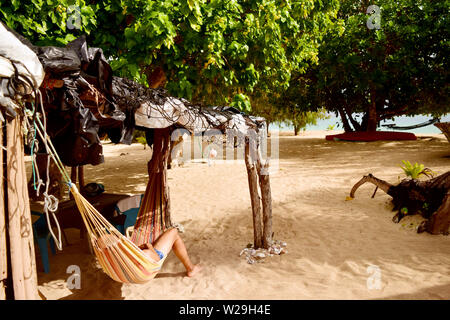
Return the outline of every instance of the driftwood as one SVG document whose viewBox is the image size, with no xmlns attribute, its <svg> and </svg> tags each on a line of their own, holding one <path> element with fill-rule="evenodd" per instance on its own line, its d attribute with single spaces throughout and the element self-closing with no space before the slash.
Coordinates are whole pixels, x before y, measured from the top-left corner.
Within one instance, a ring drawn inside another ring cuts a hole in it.
<svg viewBox="0 0 450 320">
<path fill-rule="evenodd" d="M 392 201 L 394 205 L 393 211 L 398 211 L 393 218 L 394 223 L 398 223 L 405 215 L 420 214 L 426 219 L 418 228 L 418 233 L 426 231 L 432 234 L 443 234 L 448 235 L 450 226 L 450 171 L 434 178 L 422 181 L 415 179 L 404 179 L 397 185 L 393 185 L 370 174 L 364 177 L 354 185 L 350 193 L 350 197 L 354 198 L 356 190 L 364 183 L 369 182 L 375 185 L 392 197 Z"/>
</svg>

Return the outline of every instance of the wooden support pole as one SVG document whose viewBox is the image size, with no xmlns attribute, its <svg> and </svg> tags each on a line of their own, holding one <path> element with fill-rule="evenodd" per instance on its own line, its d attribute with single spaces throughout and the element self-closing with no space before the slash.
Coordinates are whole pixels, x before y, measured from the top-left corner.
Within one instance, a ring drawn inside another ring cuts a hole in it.
<svg viewBox="0 0 450 320">
<path fill-rule="evenodd" d="M 162 179 L 163 185 L 163 195 L 166 207 L 166 211 L 167 213 L 164 218 L 164 224 L 165 228 L 172 226 L 170 204 L 170 193 L 167 176 L 168 170 L 171 160 L 172 145 L 171 136 L 171 131 L 168 127 L 163 133 L 164 147 L 162 153 L 162 169 L 163 175 Z M 183 140 L 181 136 L 181 141 L 179 140 L 178 144 Z"/>
<path fill-rule="evenodd" d="M 257 162 L 257 171 L 259 179 L 259 183 L 261 191 L 261 195 L 263 218 L 263 225 L 264 223 L 263 232 L 263 248 L 268 249 L 271 245 L 273 240 L 272 237 L 272 203 L 270 182 L 269 169 L 269 160 L 263 166 L 260 150 L 259 144 L 258 143 Z"/>
<path fill-rule="evenodd" d="M 85 184 L 84 179 L 84 166 L 78 166 L 78 176 L 79 190 L 83 190 Z"/>
<path fill-rule="evenodd" d="M 170 150 L 170 128 L 154 129 L 154 140 L 152 150 L 152 156 L 147 165 L 148 169 L 149 179 L 134 228 L 132 236 L 132 241 L 139 246 L 145 243 L 153 243 L 167 228 L 171 227 L 169 190 L 167 184 L 167 163 Z"/>
<path fill-rule="evenodd" d="M 260 198 L 258 190 L 258 185 L 256 168 L 255 163 L 250 154 L 250 149 L 255 147 L 254 144 L 251 146 L 248 138 L 246 138 L 245 143 L 245 155 L 244 157 L 247 170 L 248 179 L 250 195 L 252 208 L 253 218 L 254 240 L 254 248 L 261 248 L 263 244 L 262 237 L 262 232 L 261 209 Z"/>
<path fill-rule="evenodd" d="M 24 161 L 23 138 L 21 120 L 17 118 L 7 123 L 7 186 L 8 208 L 8 222 L 9 244 L 14 294 L 14 298 L 18 300 L 39 299 L 37 287 L 37 279 L 31 215 L 29 204 L 25 165 Z"/>
<path fill-rule="evenodd" d="M 7 278 L 8 278 L 7 265 L 8 259 L 7 261 L 6 225 L 5 208 L 4 203 L 5 199 L 4 190 L 4 184 L 3 163 L 4 159 L 3 156 L 4 150 L 1 148 L 0 151 L 0 199 L 0 300 L 6 300 L 6 286 L 5 288 Z M 0 128 L 0 146 L 3 147 L 3 128 Z M 2 126 L 5 123 L 1 122 Z"/>
<path fill-rule="evenodd" d="M 75 184 L 76 184 L 77 180 L 77 167 L 75 166 L 73 167 L 71 167 L 71 174 L 70 178 L 72 183 Z"/>
</svg>

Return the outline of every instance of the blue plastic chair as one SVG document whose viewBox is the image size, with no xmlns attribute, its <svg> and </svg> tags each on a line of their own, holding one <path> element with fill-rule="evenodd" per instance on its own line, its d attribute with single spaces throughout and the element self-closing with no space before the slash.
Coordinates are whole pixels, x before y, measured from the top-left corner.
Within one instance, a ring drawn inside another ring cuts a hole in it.
<svg viewBox="0 0 450 320">
<path fill-rule="evenodd" d="M 45 274 L 50 272 L 50 266 L 49 261 L 47 241 L 49 241 L 51 250 L 53 255 L 56 254 L 56 250 L 54 241 L 48 229 L 46 218 L 44 214 L 40 212 L 32 211 L 31 210 L 31 214 L 39 217 L 33 224 L 33 234 L 35 242 L 37 242 L 43 265 Z"/>
<path fill-rule="evenodd" d="M 139 207 L 132 207 L 127 209 L 123 211 L 120 210 L 118 206 L 120 202 L 120 201 L 116 204 L 115 209 L 117 213 L 122 215 L 126 215 L 126 217 L 123 225 L 117 225 L 115 226 L 121 233 L 125 235 L 126 229 L 131 226 L 135 226 L 134 225 L 136 221 L 139 210 L 142 203 L 142 200 L 144 195 L 142 193 L 140 200 Z"/>
</svg>

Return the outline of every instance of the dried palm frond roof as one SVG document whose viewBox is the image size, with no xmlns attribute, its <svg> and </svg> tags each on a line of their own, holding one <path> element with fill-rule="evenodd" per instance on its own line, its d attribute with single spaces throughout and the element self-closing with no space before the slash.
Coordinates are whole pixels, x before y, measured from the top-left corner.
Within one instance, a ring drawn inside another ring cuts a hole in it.
<svg viewBox="0 0 450 320">
<path fill-rule="evenodd" d="M 247 115 L 232 107 L 221 107 L 215 106 L 207 107 L 194 104 L 185 99 L 173 97 L 165 89 L 153 89 L 124 78 L 113 77 L 113 96 L 119 108 L 127 113 L 126 109 L 132 109 L 136 126 L 148 128 L 165 128 L 171 126 L 181 127 L 193 132 L 201 132 L 210 129 L 218 129 L 224 132 L 227 130 L 235 130 L 242 134 L 246 134 L 249 128 L 257 131 L 265 127 L 265 119 L 260 117 L 255 117 Z"/>
</svg>

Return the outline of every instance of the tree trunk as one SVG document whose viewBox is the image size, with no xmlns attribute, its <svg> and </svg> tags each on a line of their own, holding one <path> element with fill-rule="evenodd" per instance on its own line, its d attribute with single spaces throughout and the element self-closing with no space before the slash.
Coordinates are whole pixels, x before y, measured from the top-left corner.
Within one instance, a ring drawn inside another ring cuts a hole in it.
<svg viewBox="0 0 450 320">
<path fill-rule="evenodd" d="M 256 153 L 256 149 L 254 143 L 249 142 L 249 139 L 246 139 L 245 144 L 245 162 L 247 170 L 248 179 L 250 195 L 252 208 L 253 218 L 254 240 L 254 248 L 261 248 L 263 245 L 262 235 L 261 212 L 260 195 L 259 197 L 258 188 L 257 175 L 255 163 L 255 157 L 251 157 L 250 152 L 254 154 Z M 250 144 L 254 144 L 251 147 Z M 249 150 L 252 148 L 252 151 Z"/>
<path fill-rule="evenodd" d="M 268 160 L 263 166 L 260 153 L 259 146 L 258 147 L 257 166 L 257 170 L 261 192 L 262 203 L 263 213 L 263 225 L 264 223 L 263 232 L 263 247 L 267 250 L 272 243 L 272 204 L 271 193 L 269 171 L 269 164 Z"/>
<path fill-rule="evenodd" d="M 298 126 L 294 124 L 294 135 L 297 136 L 299 132 L 299 130 Z"/>
<path fill-rule="evenodd" d="M 147 77 L 147 84 L 148 82 L 150 88 L 154 88 L 155 89 L 160 87 L 164 87 L 167 80 L 165 73 L 162 67 L 158 66 L 154 67 L 148 66 L 144 71 Z"/>
<path fill-rule="evenodd" d="M 31 215 L 27 186 L 26 173 L 24 159 L 23 140 L 20 120 L 17 118 L 7 124 L 7 186 L 8 208 L 8 227 L 11 264 L 14 294 L 14 298 L 19 300 L 26 299 L 39 299 L 37 287 L 37 279 Z"/>
<path fill-rule="evenodd" d="M 349 106 L 345 106 L 344 109 L 347 116 L 354 129 L 354 131 L 360 131 L 362 130 L 361 126 L 353 117 L 351 113 L 351 110 L 347 107 Z"/>
<path fill-rule="evenodd" d="M 341 118 L 343 125 L 345 133 L 346 132 L 351 132 L 353 131 L 350 125 L 347 117 L 342 107 L 337 107 L 337 109 Z"/>
<path fill-rule="evenodd" d="M 377 112 L 376 103 L 376 92 L 375 90 L 371 90 L 371 95 L 370 93 L 371 98 L 371 102 L 369 106 L 367 122 L 367 131 L 370 132 L 376 131 L 378 124 Z"/>
</svg>

